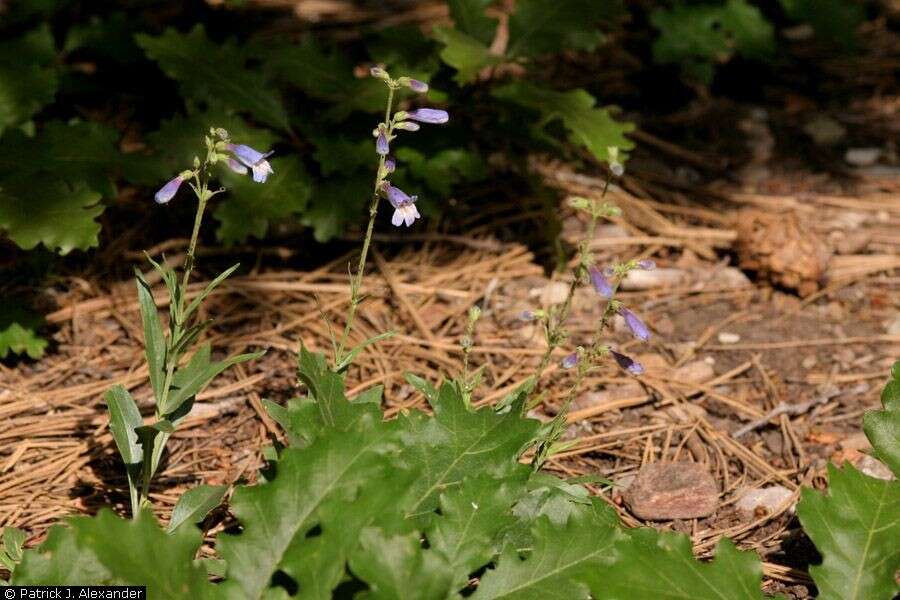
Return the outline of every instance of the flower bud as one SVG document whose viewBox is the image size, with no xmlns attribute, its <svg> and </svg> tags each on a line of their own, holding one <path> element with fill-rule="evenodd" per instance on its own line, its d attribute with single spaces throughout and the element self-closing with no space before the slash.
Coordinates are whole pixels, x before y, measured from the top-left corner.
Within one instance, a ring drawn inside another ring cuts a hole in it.
<svg viewBox="0 0 900 600">
<path fill-rule="evenodd" d="M 626 308 L 622 307 L 618 311 L 623 317 L 627 326 L 635 337 L 643 341 L 647 341 L 650 337 L 650 333 L 647 327 L 633 312 Z"/>
<path fill-rule="evenodd" d="M 636 266 L 643 270 L 652 270 L 656 268 L 656 263 L 651 259 L 644 259 L 637 261 Z"/>
<path fill-rule="evenodd" d="M 577 351 L 565 356 L 561 362 L 562 368 L 566 369 L 570 369 L 574 367 L 578 364 L 579 357 Z"/>
<path fill-rule="evenodd" d="M 617 364 L 623 369 L 634 375 L 641 375 L 644 371 L 644 367 L 639 363 L 627 356 L 616 351 L 610 350 L 610 352 Z"/>
<path fill-rule="evenodd" d="M 408 121 L 405 121 L 394 124 L 394 128 L 396 129 L 414 132 L 420 130 L 420 126 L 416 123 Z"/>
<path fill-rule="evenodd" d="M 429 88 L 427 84 L 421 81 L 407 77 L 400 77 L 397 81 L 398 84 L 402 86 L 407 87 L 418 93 L 423 93 L 427 92 Z"/>
<path fill-rule="evenodd" d="M 409 112 L 406 116 L 406 118 L 425 123 L 434 124 L 442 124 L 448 122 L 449 116 L 447 112 L 439 109 L 425 108 L 421 108 Z"/>
<path fill-rule="evenodd" d="M 180 174 L 169 181 L 157 191 L 154 197 L 157 204 L 166 204 L 174 197 L 184 180 L 183 174 Z"/>
<path fill-rule="evenodd" d="M 613 288 L 604 274 L 595 266 L 591 266 L 589 269 L 589 275 L 592 285 L 597 293 L 607 300 L 611 299 L 614 294 Z"/>
<path fill-rule="evenodd" d="M 388 72 L 384 69 L 380 67 L 372 67 L 370 70 L 370 75 L 373 77 L 384 80 L 386 81 L 390 79 Z"/>
</svg>

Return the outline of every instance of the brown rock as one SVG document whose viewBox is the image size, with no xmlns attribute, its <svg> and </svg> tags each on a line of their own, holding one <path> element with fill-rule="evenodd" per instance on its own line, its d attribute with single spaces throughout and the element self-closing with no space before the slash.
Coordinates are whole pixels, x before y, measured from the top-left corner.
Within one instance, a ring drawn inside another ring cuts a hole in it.
<svg viewBox="0 0 900 600">
<path fill-rule="evenodd" d="M 684 462 L 673 463 L 649 463 L 642 466 L 634 481 L 624 493 L 624 500 L 635 516 L 648 520 L 664 520 L 684 518 L 698 518 L 708 516 L 714 512 L 717 506 L 718 492 L 716 483 L 706 467 L 698 463 Z"/>
</svg>

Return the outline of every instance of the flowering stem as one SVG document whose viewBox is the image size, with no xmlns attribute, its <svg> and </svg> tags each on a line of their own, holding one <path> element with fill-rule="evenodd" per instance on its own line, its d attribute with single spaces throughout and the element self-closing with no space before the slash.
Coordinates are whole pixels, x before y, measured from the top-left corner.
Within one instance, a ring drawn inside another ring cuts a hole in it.
<svg viewBox="0 0 900 600">
<path fill-rule="evenodd" d="M 386 175 L 385 168 L 386 155 L 381 155 L 375 179 L 372 198 L 369 210 L 369 219 L 355 276 L 351 276 L 351 292 L 350 303 L 347 320 L 338 346 L 335 355 L 335 365 L 340 364 L 343 359 L 343 353 L 351 332 L 358 306 L 361 302 L 360 293 L 368 253 L 372 237 L 380 199 L 380 189 Z M 386 135 L 390 137 L 393 127 L 390 116 L 392 108 L 395 88 L 390 84 L 385 113 L 385 123 L 388 129 Z"/>
<path fill-rule="evenodd" d="M 588 253 L 589 240 L 593 240 L 599 215 L 592 214 L 588 230 L 588 236 L 579 244 L 578 259 L 578 264 L 575 268 L 574 275 L 565 299 L 558 313 L 551 316 L 552 322 L 548 322 L 545 329 L 547 344 L 547 348 L 541 359 L 533 377 L 533 385 L 532 392 L 548 366 L 554 351 L 564 341 L 563 329 L 569 313 L 574 294 L 580 281 L 587 271 L 589 259 Z"/>
</svg>

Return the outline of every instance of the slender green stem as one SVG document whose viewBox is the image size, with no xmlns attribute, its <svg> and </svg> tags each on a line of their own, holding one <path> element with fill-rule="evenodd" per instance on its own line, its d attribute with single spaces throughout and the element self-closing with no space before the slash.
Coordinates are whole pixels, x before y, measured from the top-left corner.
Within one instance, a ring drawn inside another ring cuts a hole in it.
<svg viewBox="0 0 900 600">
<path fill-rule="evenodd" d="M 194 175 L 196 184 L 194 188 L 198 201 L 192 233 L 184 265 L 184 271 L 178 297 L 170 300 L 176 304 L 176 308 L 173 314 L 177 317 L 170 325 L 170 332 L 166 357 L 166 373 L 161 394 L 155 408 L 155 414 L 158 421 L 165 415 L 166 407 L 179 357 L 173 350 L 174 345 L 180 337 L 185 324 L 180 321 L 185 307 L 187 288 L 195 262 L 195 254 L 202 220 L 207 202 L 211 196 L 208 191 L 208 176 L 207 169 L 208 161 L 204 161 L 202 170 Z M 133 517 L 137 519 L 142 501 L 149 499 L 149 486 L 157 465 L 152 464 L 153 455 L 143 459 L 141 488 L 137 498 L 137 507 L 132 507 Z"/>
<path fill-rule="evenodd" d="M 588 229 L 588 237 L 579 244 L 578 261 L 573 278 L 559 312 L 552 316 L 552 322 L 548 322 L 545 331 L 547 347 L 536 370 L 532 380 L 536 386 L 537 381 L 542 377 L 549 364 L 553 353 L 562 341 L 562 331 L 568 316 L 573 298 L 578 285 L 587 272 L 589 242 L 594 236 L 598 219 L 597 215 L 593 213 Z"/>
<path fill-rule="evenodd" d="M 340 364 L 343 358 L 343 353 L 348 341 L 356 315 L 357 309 L 361 301 L 360 292 L 364 275 L 364 272 L 380 200 L 380 189 L 385 177 L 385 156 L 380 156 L 369 211 L 369 219 L 365 236 L 355 275 L 351 275 L 351 296 L 347 320 L 338 346 L 335 355 L 335 365 Z M 394 127 L 391 121 L 391 113 L 395 88 L 390 84 L 385 113 L 385 124 L 388 129 L 386 135 L 390 136 Z"/>
</svg>

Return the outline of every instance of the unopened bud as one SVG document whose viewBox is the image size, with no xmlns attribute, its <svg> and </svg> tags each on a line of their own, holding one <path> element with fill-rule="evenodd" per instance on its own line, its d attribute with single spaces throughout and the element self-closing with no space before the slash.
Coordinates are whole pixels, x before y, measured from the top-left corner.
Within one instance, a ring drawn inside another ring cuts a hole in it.
<svg viewBox="0 0 900 600">
<path fill-rule="evenodd" d="M 372 67 L 370 70 L 370 76 L 387 81 L 390 77 L 387 71 L 380 67 Z"/>
</svg>

